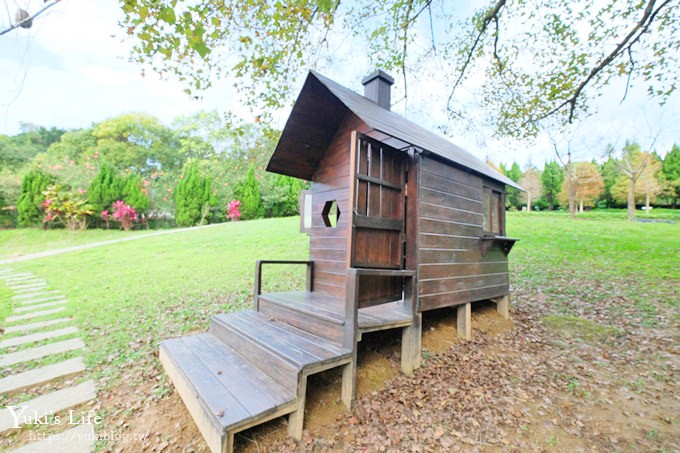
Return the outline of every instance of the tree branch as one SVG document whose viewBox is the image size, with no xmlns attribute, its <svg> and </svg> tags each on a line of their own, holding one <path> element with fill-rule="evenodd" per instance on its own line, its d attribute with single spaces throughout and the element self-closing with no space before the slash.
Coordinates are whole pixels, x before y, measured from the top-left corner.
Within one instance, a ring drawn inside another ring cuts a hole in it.
<svg viewBox="0 0 680 453">
<path fill-rule="evenodd" d="M 0 31 L 0 36 L 1 36 L 19 27 L 23 24 L 31 21 L 36 18 L 47 10 L 61 1 L 62 0 L 54 0 L 53 2 L 45 5 L 37 12 L 34 15 L 27 17 L 20 21 L 12 25 L 8 28 L 4 30 Z"/>
<path fill-rule="evenodd" d="M 574 117 L 577 101 L 588 84 L 615 59 L 624 52 L 631 49 L 633 45 L 639 41 L 643 34 L 647 32 L 651 24 L 654 20 L 657 14 L 673 0 L 666 0 L 654 11 L 654 6 L 657 0 L 650 0 L 646 7 L 642 17 L 635 26 L 616 47 L 616 48 L 595 67 L 590 72 L 583 81 L 579 84 L 570 97 L 549 111 L 537 117 L 528 119 L 524 124 L 540 121 L 554 114 L 563 108 L 569 105 L 569 123 L 572 123 Z"/>
<path fill-rule="evenodd" d="M 474 53 L 487 30 L 492 20 L 496 20 L 502 9 L 505 6 L 506 0 L 498 0 L 496 4 L 485 14 L 475 40 L 466 57 L 457 79 L 452 89 L 447 102 L 447 107 L 449 106 L 456 90 L 460 84 L 473 58 Z"/>
</svg>

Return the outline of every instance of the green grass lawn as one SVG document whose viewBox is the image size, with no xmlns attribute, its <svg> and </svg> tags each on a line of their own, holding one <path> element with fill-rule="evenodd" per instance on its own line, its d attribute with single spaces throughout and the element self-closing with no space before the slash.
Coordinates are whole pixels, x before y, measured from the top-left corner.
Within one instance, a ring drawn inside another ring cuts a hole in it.
<svg viewBox="0 0 680 453">
<path fill-rule="evenodd" d="M 299 223 L 297 217 L 232 223 L 104 246 L 10 265 L 14 271 L 28 271 L 46 279 L 52 287 L 69 296 L 69 310 L 82 330 L 89 349 L 87 361 L 97 375 L 114 384 L 124 370 L 154 366 L 158 342 L 169 337 L 207 329 L 210 316 L 216 313 L 245 308 L 251 304 L 255 259 L 307 259 L 309 243 L 308 236 L 298 233 Z M 508 235 L 521 239 L 510 254 L 513 284 L 521 283 L 541 290 L 559 314 L 569 314 L 569 302 L 573 297 L 586 298 L 596 304 L 599 299 L 621 293 L 621 281 L 639 281 L 623 294 L 652 325 L 660 307 L 672 310 L 678 320 L 677 286 L 680 263 L 680 224 L 626 222 L 623 211 L 601 212 L 586 214 L 572 223 L 566 213 L 508 213 Z M 138 234 L 113 231 L 90 231 L 72 234 L 64 231 L 17 230 L 1 232 L 3 245 L 9 244 L 14 253 L 24 253 Z M 304 268 L 300 266 L 266 267 L 265 278 L 267 290 L 303 288 Z M 7 301 L 7 290 L 0 286 L 0 297 Z M 0 317 L 6 316 L 12 308 L 5 304 Z"/>
<path fill-rule="evenodd" d="M 23 228 L 11 230 L 0 230 L 0 260 L 48 250 L 66 248 L 96 242 L 112 240 L 130 237 L 134 235 L 141 235 L 151 233 L 147 230 L 142 230 L 127 232 L 119 230 L 89 230 L 82 232 L 73 232 L 66 230 L 44 230 L 36 228 Z"/>
</svg>

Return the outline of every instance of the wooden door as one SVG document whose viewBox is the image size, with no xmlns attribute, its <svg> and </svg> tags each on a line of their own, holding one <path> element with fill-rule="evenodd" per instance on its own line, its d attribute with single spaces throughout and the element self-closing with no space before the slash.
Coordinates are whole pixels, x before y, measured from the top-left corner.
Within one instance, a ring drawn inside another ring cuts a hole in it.
<svg viewBox="0 0 680 453">
<path fill-rule="evenodd" d="M 363 268 L 404 269 L 405 231 L 405 188 L 407 165 L 406 154 L 377 141 L 359 134 L 357 138 L 354 175 L 355 179 L 355 195 L 353 211 L 353 232 L 351 266 Z M 360 300 L 376 303 L 391 299 L 395 300 L 401 298 L 401 280 L 396 278 L 375 277 L 360 284 Z"/>
</svg>

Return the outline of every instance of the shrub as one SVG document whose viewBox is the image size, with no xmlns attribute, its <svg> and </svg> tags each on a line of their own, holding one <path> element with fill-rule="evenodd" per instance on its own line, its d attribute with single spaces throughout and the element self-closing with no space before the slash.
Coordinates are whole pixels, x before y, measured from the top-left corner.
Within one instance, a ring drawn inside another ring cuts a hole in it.
<svg viewBox="0 0 680 453">
<path fill-rule="evenodd" d="M 234 221 L 238 221 L 241 215 L 239 210 L 241 203 L 239 200 L 233 200 L 228 203 L 226 208 L 227 212 L 226 216 L 228 220 Z"/>
<path fill-rule="evenodd" d="M 138 218 L 137 213 L 130 205 L 121 200 L 117 200 L 113 205 L 113 218 L 121 223 L 121 228 L 128 232 L 131 229 L 132 225 Z"/>
<path fill-rule="evenodd" d="M 45 174 L 37 170 L 31 170 L 24 177 L 21 184 L 21 194 L 17 204 L 19 226 L 39 226 L 43 217 L 43 213 L 42 204 L 45 199 L 43 193 L 51 183 L 53 185 L 53 177 Z"/>
<path fill-rule="evenodd" d="M 64 191 L 62 187 L 58 185 L 50 185 L 43 194 L 46 200 L 41 204 L 46 214 L 43 221 L 46 225 L 50 222 L 60 222 L 71 231 L 82 230 L 87 229 L 87 218 L 94 213 L 92 207 L 83 196 L 84 192 L 72 192 Z"/>
</svg>

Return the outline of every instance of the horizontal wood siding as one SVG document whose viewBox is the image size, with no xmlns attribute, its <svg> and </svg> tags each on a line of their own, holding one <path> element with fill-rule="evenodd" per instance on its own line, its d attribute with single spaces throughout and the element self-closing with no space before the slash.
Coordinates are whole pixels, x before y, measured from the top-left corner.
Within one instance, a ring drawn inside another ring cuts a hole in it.
<svg viewBox="0 0 680 453">
<path fill-rule="evenodd" d="M 310 231 L 310 258 L 314 263 L 314 290 L 327 295 L 344 299 L 347 271 L 347 247 L 351 221 L 351 205 L 349 201 L 351 130 L 366 128 L 354 114 L 348 114 L 341 124 L 335 136 L 321 159 L 312 179 L 312 227 Z M 325 203 L 336 200 L 340 213 L 336 227 L 326 227 L 323 221 L 322 214 Z"/>
<path fill-rule="evenodd" d="M 419 168 L 418 207 L 418 290 L 420 312 L 505 295 L 509 290 L 507 258 L 496 245 L 482 258 L 479 239 L 482 235 L 482 195 L 484 185 L 488 185 L 481 177 L 429 157 L 422 157 Z"/>
</svg>

